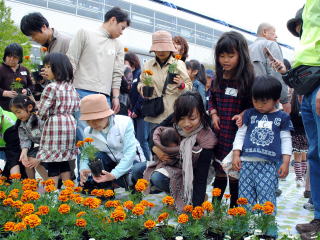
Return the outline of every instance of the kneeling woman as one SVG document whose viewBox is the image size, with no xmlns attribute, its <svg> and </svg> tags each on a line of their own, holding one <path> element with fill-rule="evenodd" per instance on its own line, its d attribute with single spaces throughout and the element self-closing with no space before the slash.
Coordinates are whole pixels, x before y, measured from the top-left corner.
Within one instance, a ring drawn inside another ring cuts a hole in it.
<svg viewBox="0 0 320 240">
<path fill-rule="evenodd" d="M 171 157 L 164 153 L 167 150 L 160 145 L 155 152 L 160 161 L 159 162 L 160 168 L 154 164 L 150 164 L 146 168 L 146 163 L 136 164 L 133 169 L 133 173 L 134 181 L 142 177 L 149 178 L 146 176 L 150 176 L 151 185 L 158 189 L 166 192 L 174 198 L 177 209 L 180 210 L 187 204 L 192 204 L 197 207 L 202 204 L 205 198 L 209 166 L 213 157 L 213 149 L 217 142 L 216 138 L 210 127 L 210 123 L 209 118 L 206 114 L 200 94 L 196 92 L 186 92 L 178 97 L 174 105 L 173 124 L 182 139 L 179 147 L 177 153 L 180 153 L 180 159 L 175 165 L 162 163 Z M 197 152 L 193 151 L 195 146 L 201 149 Z M 157 128 L 153 134 L 158 134 Z M 158 136 L 153 136 L 154 140 Z"/>
<path fill-rule="evenodd" d="M 130 184 L 130 178 L 124 177 L 130 172 L 135 160 L 141 161 L 145 161 L 142 149 L 135 137 L 133 124 L 130 117 L 119 115 L 114 115 L 107 102 L 106 96 L 102 94 L 93 94 L 85 97 L 81 100 L 80 107 L 80 120 L 85 120 L 89 126 L 84 131 L 84 137 L 93 139 L 93 145 L 101 151 L 96 154 L 103 161 L 104 169 L 99 177 L 88 178 L 91 172 L 88 166 L 88 159 L 81 159 L 80 170 L 80 184 L 89 190 L 95 188 L 112 188 L 112 184 L 115 180 L 116 184 L 122 187 L 128 188 Z"/>
</svg>

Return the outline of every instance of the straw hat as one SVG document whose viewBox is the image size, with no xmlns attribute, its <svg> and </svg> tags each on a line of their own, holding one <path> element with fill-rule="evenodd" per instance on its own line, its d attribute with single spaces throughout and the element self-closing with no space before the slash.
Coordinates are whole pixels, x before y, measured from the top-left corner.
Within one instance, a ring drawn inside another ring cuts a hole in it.
<svg viewBox="0 0 320 240">
<path fill-rule="evenodd" d="M 161 31 L 154 32 L 152 35 L 152 45 L 150 51 L 150 52 L 155 51 L 168 51 L 173 52 L 177 51 L 173 44 L 172 37 L 170 33 L 169 32 L 160 30 Z"/>
<path fill-rule="evenodd" d="M 86 96 L 81 100 L 80 105 L 80 111 L 81 117 L 80 115 L 80 120 L 92 120 L 104 118 L 114 114 L 114 112 L 110 107 L 107 102 L 106 96 L 102 94 L 94 94 Z"/>
</svg>

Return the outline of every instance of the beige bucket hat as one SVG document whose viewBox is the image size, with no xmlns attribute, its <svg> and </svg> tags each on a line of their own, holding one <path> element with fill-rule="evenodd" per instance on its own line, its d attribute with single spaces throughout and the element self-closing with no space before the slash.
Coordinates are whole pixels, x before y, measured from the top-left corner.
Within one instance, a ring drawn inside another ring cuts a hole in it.
<svg viewBox="0 0 320 240">
<path fill-rule="evenodd" d="M 157 51 L 166 51 L 175 52 L 177 51 L 173 44 L 172 37 L 170 33 L 166 31 L 160 30 L 161 31 L 157 31 L 152 34 L 152 45 L 150 49 L 150 52 Z"/>
<path fill-rule="evenodd" d="M 102 94 L 93 94 L 91 95 L 86 96 L 81 100 L 80 105 L 80 120 L 92 120 L 104 118 L 114 114 L 114 112 L 110 107 L 107 102 L 106 96 Z"/>
</svg>

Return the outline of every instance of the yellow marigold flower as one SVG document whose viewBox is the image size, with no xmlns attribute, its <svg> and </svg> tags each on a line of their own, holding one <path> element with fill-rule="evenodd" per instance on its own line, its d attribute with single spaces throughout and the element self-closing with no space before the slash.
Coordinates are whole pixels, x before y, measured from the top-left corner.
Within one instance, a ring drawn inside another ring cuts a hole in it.
<svg viewBox="0 0 320 240">
<path fill-rule="evenodd" d="M 23 204 L 20 208 L 20 210 L 21 214 L 26 215 L 28 215 L 34 212 L 35 209 L 33 204 L 31 203 L 25 203 L 27 204 Z"/>
<path fill-rule="evenodd" d="M 144 224 L 145 228 L 150 229 L 154 228 L 156 226 L 156 222 L 152 220 L 147 220 Z"/>
<path fill-rule="evenodd" d="M 38 211 L 38 215 L 47 215 L 49 212 L 49 207 L 47 206 L 39 206 Z"/>
<path fill-rule="evenodd" d="M 145 208 L 143 205 L 139 204 L 138 204 L 132 209 L 132 213 L 135 215 L 139 216 L 144 214 Z"/>
<path fill-rule="evenodd" d="M 76 217 L 80 217 L 86 214 L 86 212 L 84 211 L 80 211 L 82 212 L 77 213 Z"/>
<path fill-rule="evenodd" d="M 91 143 L 95 141 L 94 140 L 93 138 L 85 138 L 84 141 L 85 142 Z"/>
<path fill-rule="evenodd" d="M 173 205 L 174 203 L 174 198 L 171 197 L 171 196 L 167 196 L 163 198 L 162 201 L 163 203 L 169 205 Z"/>
<path fill-rule="evenodd" d="M 214 211 L 213 210 L 213 206 L 211 202 L 207 201 L 206 201 L 202 203 L 202 208 L 208 212 Z"/>
<path fill-rule="evenodd" d="M 253 211 L 258 210 L 262 210 L 263 208 L 264 207 L 260 204 L 255 204 L 252 209 Z"/>
<path fill-rule="evenodd" d="M 110 218 L 114 220 L 114 222 L 124 221 L 126 217 L 126 213 L 124 211 L 118 210 L 116 210 L 112 212 L 110 216 Z"/>
<path fill-rule="evenodd" d="M 175 59 L 178 60 L 180 60 L 182 57 L 182 55 L 177 54 L 176 56 L 175 54 Z"/>
<path fill-rule="evenodd" d="M 79 186 L 74 188 L 74 192 L 79 192 L 77 193 L 82 192 L 83 188 Z"/>
<path fill-rule="evenodd" d="M 10 221 L 8 222 L 6 222 L 3 227 L 4 231 L 13 231 L 14 229 L 15 223 Z"/>
<path fill-rule="evenodd" d="M 123 206 L 128 209 L 131 210 L 134 208 L 134 204 L 133 201 L 127 201 L 123 203 Z"/>
<path fill-rule="evenodd" d="M 98 208 L 100 206 L 101 202 L 101 200 L 97 198 L 87 198 L 83 201 L 83 205 L 88 207 L 92 209 Z"/>
<path fill-rule="evenodd" d="M 58 209 L 59 213 L 64 214 L 66 214 L 70 212 L 70 206 L 67 204 L 61 204 Z"/>
<path fill-rule="evenodd" d="M 80 219 L 76 219 L 76 226 L 81 227 L 86 227 L 87 223 L 88 222 L 84 219 L 82 218 L 78 218 Z"/>
<path fill-rule="evenodd" d="M 151 76 L 152 74 L 153 76 L 153 72 L 150 70 L 144 70 L 144 73 Z"/>
<path fill-rule="evenodd" d="M 245 205 L 248 204 L 248 200 L 245 198 L 238 198 L 237 203 L 237 204 L 241 205 Z"/>
<path fill-rule="evenodd" d="M 7 198 L 3 200 L 3 205 L 7 206 L 11 206 L 13 202 L 14 202 L 12 198 Z"/>
<path fill-rule="evenodd" d="M 41 220 L 36 214 L 32 214 L 23 218 L 23 221 L 25 224 L 30 226 L 30 228 L 33 228 L 41 224 Z"/>
<path fill-rule="evenodd" d="M 50 178 L 51 179 L 48 179 L 42 182 L 42 183 L 44 186 L 55 185 L 55 181 L 54 180 Z"/>
<path fill-rule="evenodd" d="M 109 190 L 105 190 L 104 195 L 104 197 L 108 198 L 114 196 L 115 194 L 113 190 L 107 189 Z"/>
<path fill-rule="evenodd" d="M 204 214 L 204 209 L 202 207 L 198 206 L 194 208 L 192 212 L 192 217 L 195 219 L 200 219 Z"/>
<path fill-rule="evenodd" d="M 19 200 L 18 201 L 14 201 L 11 205 L 12 207 L 19 208 L 23 205 L 23 202 Z"/>
<path fill-rule="evenodd" d="M 13 231 L 12 229 L 13 232 L 17 232 L 25 230 L 27 226 L 26 225 L 24 222 L 17 222 L 19 223 L 15 224 Z"/>
<path fill-rule="evenodd" d="M 22 186 L 22 190 L 27 191 L 25 190 L 30 190 L 34 191 L 38 188 L 37 187 L 36 185 L 29 184 L 25 184 Z"/>
<path fill-rule="evenodd" d="M 193 210 L 193 206 L 191 205 L 185 205 L 183 209 L 184 212 L 190 212 L 190 214 Z"/>
<path fill-rule="evenodd" d="M 9 178 L 10 179 L 21 179 L 21 174 L 19 173 L 14 173 L 16 174 L 11 174 Z"/>
<path fill-rule="evenodd" d="M 169 217 L 169 214 L 166 212 L 163 213 L 159 215 L 157 220 L 159 223 L 163 221 Z"/>
<path fill-rule="evenodd" d="M 64 186 L 69 187 L 71 188 L 75 186 L 74 182 L 71 180 L 67 180 L 63 182 Z"/>
<path fill-rule="evenodd" d="M 219 188 L 214 188 L 212 191 L 212 196 L 215 197 L 219 197 L 221 194 L 221 189 Z"/>
<path fill-rule="evenodd" d="M 5 199 L 6 197 L 6 195 L 4 191 L 0 191 L 0 199 Z"/>
<path fill-rule="evenodd" d="M 55 191 L 56 189 L 57 188 L 53 185 L 48 185 L 46 186 L 45 187 L 45 191 L 50 193 L 51 192 Z"/>
<path fill-rule="evenodd" d="M 267 215 L 272 215 L 274 211 L 274 208 L 270 205 L 264 205 L 262 211 L 263 209 L 263 213 Z"/>
<path fill-rule="evenodd" d="M 224 194 L 224 196 L 227 200 L 228 199 L 231 197 L 231 194 Z"/>
<path fill-rule="evenodd" d="M 189 218 L 187 214 L 182 214 L 178 216 L 178 223 L 183 224 L 187 223 L 189 220 Z"/>
</svg>

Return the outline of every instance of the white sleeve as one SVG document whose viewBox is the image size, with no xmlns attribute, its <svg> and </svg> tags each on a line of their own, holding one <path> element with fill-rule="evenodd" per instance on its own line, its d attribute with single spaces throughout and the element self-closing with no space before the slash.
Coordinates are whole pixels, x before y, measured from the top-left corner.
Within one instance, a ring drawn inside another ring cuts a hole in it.
<svg viewBox="0 0 320 240">
<path fill-rule="evenodd" d="M 233 143 L 233 150 L 242 150 L 243 145 L 245 137 L 247 131 L 247 127 L 244 123 L 242 126 L 242 127 L 239 128 L 236 134 L 235 139 Z"/>
<path fill-rule="evenodd" d="M 292 139 L 290 131 L 282 131 L 280 132 L 281 146 L 281 153 L 287 155 L 292 155 Z"/>
</svg>

